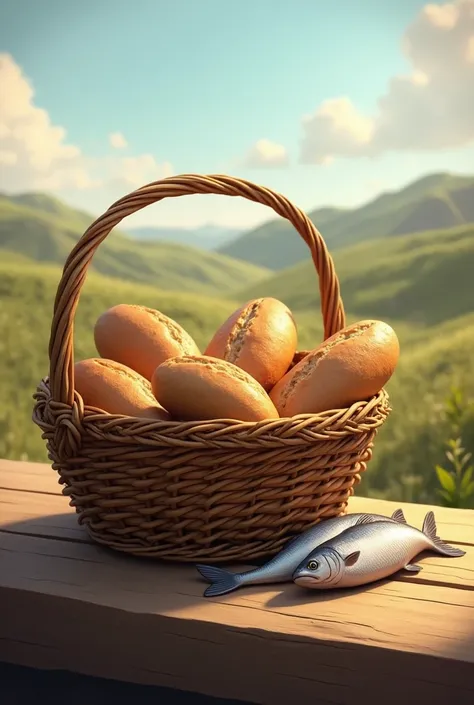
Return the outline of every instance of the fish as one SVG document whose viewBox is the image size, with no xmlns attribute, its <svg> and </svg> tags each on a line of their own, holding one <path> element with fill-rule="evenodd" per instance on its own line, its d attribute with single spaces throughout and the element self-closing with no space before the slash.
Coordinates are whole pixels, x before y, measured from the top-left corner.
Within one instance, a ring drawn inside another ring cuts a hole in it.
<svg viewBox="0 0 474 705">
<path fill-rule="evenodd" d="M 335 536 L 345 529 L 358 524 L 364 524 L 384 520 L 388 522 L 406 522 L 402 509 L 396 509 L 391 517 L 376 514 L 362 513 L 354 513 L 323 520 L 292 539 L 272 558 L 262 566 L 240 573 L 234 573 L 216 566 L 201 564 L 195 565 L 198 571 L 211 585 L 204 591 L 204 597 L 214 597 L 231 592 L 242 586 L 256 584 L 264 584 L 291 581 L 294 570 L 303 559 L 319 545 Z"/>
<path fill-rule="evenodd" d="M 402 569 L 409 573 L 416 574 L 422 570 L 421 566 L 411 562 L 421 551 L 430 550 L 447 557 L 462 557 L 466 551 L 450 546 L 438 537 L 434 513 L 430 510 L 425 517 L 421 531 L 405 523 L 382 521 L 354 525 L 328 540 L 311 552 L 298 566 L 292 576 L 293 582 L 299 586 L 315 589 L 345 588 L 364 585 L 388 577 Z"/>
</svg>

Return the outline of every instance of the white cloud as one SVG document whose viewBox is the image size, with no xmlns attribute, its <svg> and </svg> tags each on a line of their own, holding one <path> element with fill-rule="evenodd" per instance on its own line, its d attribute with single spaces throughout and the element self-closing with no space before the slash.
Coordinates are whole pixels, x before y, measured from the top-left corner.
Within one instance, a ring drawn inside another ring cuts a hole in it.
<svg viewBox="0 0 474 705">
<path fill-rule="evenodd" d="M 452 29 L 458 21 L 459 17 L 459 12 L 455 2 L 450 4 L 438 5 L 430 4 L 426 5 L 422 11 L 429 20 L 433 26 L 443 29 Z"/>
<path fill-rule="evenodd" d="M 342 97 L 324 101 L 313 116 L 303 116 L 304 139 L 302 146 L 302 161 L 323 164 L 332 163 L 335 154 L 343 154 L 347 156 L 355 156 L 372 141 L 374 126 L 371 119 L 360 114 L 349 98 Z"/>
<path fill-rule="evenodd" d="M 325 163 L 329 157 L 374 156 L 390 150 L 431 150 L 460 147 L 474 141 L 474 0 L 457 0 L 445 5 L 426 5 L 408 28 L 403 38 L 403 50 L 413 68 L 411 75 L 393 77 L 390 81 L 386 93 L 379 99 L 377 113 L 372 116 L 362 114 L 347 96 L 328 100 L 317 108 L 314 114 L 302 118 L 303 136 L 301 143 L 300 161 L 304 163 Z"/>
<path fill-rule="evenodd" d="M 250 168 L 277 168 L 287 166 L 289 162 L 287 151 L 284 146 L 266 139 L 260 139 L 250 149 L 244 161 L 244 165 Z"/>
<path fill-rule="evenodd" d="M 6 150 L 1 150 L 0 153 L 0 164 L 11 165 L 17 164 L 16 163 L 18 158 L 17 156 L 14 152 Z"/>
<path fill-rule="evenodd" d="M 101 191 L 105 200 L 114 199 L 144 184 L 171 174 L 172 166 L 168 163 L 158 163 L 153 155 L 145 154 L 128 157 L 110 157 L 98 158 L 83 154 L 78 147 L 68 142 L 66 132 L 63 127 L 54 125 L 47 111 L 37 106 L 34 101 L 34 92 L 30 83 L 12 57 L 7 54 L 0 54 L 0 165 L 0 191 L 17 192 L 32 190 L 67 192 L 70 196 L 85 190 Z M 116 146 L 120 140 L 126 144 L 122 134 L 114 133 Z"/>
<path fill-rule="evenodd" d="M 466 51 L 466 59 L 467 63 L 474 64 L 474 34 L 470 37 Z"/>
<path fill-rule="evenodd" d="M 127 147 L 128 143 L 124 136 L 121 132 L 114 132 L 109 135 L 109 142 L 111 146 L 115 149 L 122 149 Z"/>
<path fill-rule="evenodd" d="M 0 54 L 0 84 L 3 88 L 0 92 L 0 146 L 2 163 L 6 168 L 1 169 L 0 188 L 15 191 L 34 187 L 43 188 L 55 177 L 56 185 L 60 175 L 62 182 L 71 187 L 80 187 L 88 183 L 88 178 L 80 159 L 80 152 L 77 147 L 67 143 L 65 130 L 52 124 L 47 112 L 33 104 L 34 93 L 28 81 L 23 76 L 20 68 L 8 54 Z"/>
<path fill-rule="evenodd" d="M 172 175 L 173 171 L 172 165 L 168 162 L 158 164 L 152 154 L 143 154 L 135 157 L 127 157 L 118 159 L 114 158 L 100 160 L 101 171 L 105 174 L 105 180 L 109 185 L 122 190 L 129 191 L 147 183 Z"/>
</svg>

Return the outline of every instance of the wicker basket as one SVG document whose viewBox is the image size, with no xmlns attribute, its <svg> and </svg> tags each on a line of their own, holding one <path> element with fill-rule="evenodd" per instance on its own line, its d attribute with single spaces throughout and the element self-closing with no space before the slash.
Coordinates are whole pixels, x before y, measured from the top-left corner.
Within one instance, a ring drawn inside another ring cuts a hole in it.
<svg viewBox="0 0 474 705">
<path fill-rule="evenodd" d="M 58 471 L 63 489 L 93 539 L 112 548 L 132 554 L 178 561 L 207 561 L 252 560 L 278 551 L 289 538 L 323 519 L 343 514 L 371 454 L 374 437 L 390 410 L 386 391 L 348 408 L 311 415 L 249 423 L 226 419 L 198 422 L 161 422 L 106 414 L 85 405 L 74 388 L 73 363 L 73 321 L 82 286 L 95 251 L 111 230 L 126 216 L 165 198 L 194 194 L 217 194 L 243 197 L 270 207 L 279 215 L 289 220 L 308 245 L 319 277 L 325 340 L 345 326 L 345 316 L 333 263 L 322 238 L 310 220 L 282 195 L 244 180 L 220 175 L 204 176 L 192 174 L 168 178 L 144 186 L 119 200 L 91 225 L 68 257 L 56 296 L 49 349 L 50 373 L 38 386 L 33 419 L 42 430 L 54 471 Z M 306 353 L 298 352 L 295 361 Z"/>
</svg>

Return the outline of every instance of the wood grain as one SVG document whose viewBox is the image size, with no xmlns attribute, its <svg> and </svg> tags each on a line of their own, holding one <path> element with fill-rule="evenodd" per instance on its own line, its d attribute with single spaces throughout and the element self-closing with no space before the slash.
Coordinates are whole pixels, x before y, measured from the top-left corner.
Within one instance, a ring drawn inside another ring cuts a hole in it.
<svg viewBox="0 0 474 705">
<path fill-rule="evenodd" d="M 59 484 L 59 475 L 49 465 L 22 461 L 15 461 L 0 459 L 0 489 L 14 489 L 24 491 L 48 494 L 62 495 L 62 485 Z"/>
<path fill-rule="evenodd" d="M 0 492 L 0 530 L 15 534 L 67 540 L 93 544 L 84 527 L 78 525 L 75 511 L 69 507 L 67 498 L 55 495 L 48 495 L 12 490 Z M 418 561 L 423 568 L 419 575 L 397 574 L 396 579 L 412 582 L 439 584 L 474 589 L 474 546 L 462 545 L 467 554 L 461 558 L 452 559 L 426 554 Z M 357 511 L 373 511 L 372 500 L 365 500 Z M 251 566 L 231 565 L 227 567 L 241 570 Z M 443 532 L 443 524 L 438 531 Z M 464 529 L 462 536 L 466 536 Z M 192 566 L 187 569 L 193 571 Z"/>
<path fill-rule="evenodd" d="M 0 489 L 0 531 L 8 531 L 13 533 L 40 536 L 47 538 L 76 540 L 80 542 L 92 542 L 83 526 L 78 525 L 76 512 L 69 505 L 68 499 L 64 496 Z"/>
<path fill-rule="evenodd" d="M 218 696 L 274 705 L 286 705 L 291 702 L 346 705 L 414 702 L 445 703 L 452 699 L 459 705 L 474 701 L 474 512 L 352 498 L 349 510 L 390 514 L 401 505 L 409 522 L 419 527 L 428 509 L 434 509 L 441 538 L 463 544 L 467 554 L 460 560 L 431 556 L 416 560 L 424 567 L 420 575 L 400 575 L 363 589 L 317 593 L 290 585 L 252 586 L 212 600 L 201 597 L 205 585 L 194 568 L 129 557 L 93 544 L 56 484 L 56 476 L 50 467 L 0 462 L 0 569 L 0 660 L 44 668 L 61 668 L 87 674 L 183 689 Z"/>
<path fill-rule="evenodd" d="M 288 703 L 292 697 L 308 695 L 315 686 L 320 697 L 349 705 L 360 701 L 353 694 L 364 689 L 361 668 L 370 669 L 378 661 L 384 674 L 393 674 L 405 662 L 401 682 L 428 689 L 437 698 L 449 688 L 458 703 L 474 692 L 471 676 L 474 659 L 474 592 L 439 586 L 425 586 L 408 583 L 385 583 L 363 591 L 351 591 L 338 596 L 308 593 L 290 585 L 276 591 L 261 587 L 212 600 L 202 599 L 202 583 L 188 567 L 167 566 L 166 571 L 158 569 L 151 563 L 116 555 L 99 547 L 0 533 L 1 586 L 0 615 L 1 632 L 0 659 L 39 663 L 44 667 L 67 668 L 94 675 L 125 677 L 136 682 L 159 684 L 223 696 L 269 703 Z M 245 680 L 230 676 L 230 663 L 246 674 Z M 408 669 L 407 655 L 411 654 L 414 661 Z M 107 649 L 105 661 L 100 651 Z"/>
</svg>

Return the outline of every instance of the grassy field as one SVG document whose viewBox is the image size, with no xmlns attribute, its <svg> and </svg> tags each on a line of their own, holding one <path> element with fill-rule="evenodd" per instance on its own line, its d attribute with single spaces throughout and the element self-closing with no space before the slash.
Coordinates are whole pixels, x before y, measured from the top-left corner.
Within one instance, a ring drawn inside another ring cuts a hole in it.
<svg viewBox="0 0 474 705">
<path fill-rule="evenodd" d="M 474 222 L 474 177 L 466 177 L 447 174 L 434 174 L 419 180 L 396 192 L 384 194 L 356 209 L 323 208 L 308 212 L 309 217 L 322 234 L 331 251 L 350 246 L 361 241 L 431 230 L 437 228 L 449 228 Z M 223 246 L 219 251 L 225 254 L 277 270 L 283 269 L 308 258 L 307 246 L 287 221 L 281 218 L 266 223 Z"/>
<path fill-rule="evenodd" d="M 378 437 L 376 452 L 358 492 L 397 499 L 413 498 L 419 501 L 436 501 L 434 464 L 442 459 L 443 423 L 437 408 L 455 381 L 474 396 L 473 352 L 474 346 L 474 314 L 423 330 L 391 319 L 401 340 L 402 352 L 400 365 L 389 385 L 394 411 Z M 60 274 L 60 268 L 11 259 L 0 264 L 0 414 L 0 457 L 46 461 L 46 452 L 38 430 L 31 421 L 32 395 L 37 383 L 48 371 L 47 355 L 53 300 Z M 202 296 L 160 291 L 148 286 L 119 282 L 92 273 L 85 284 L 79 305 L 75 329 L 75 355 L 78 360 L 95 354 L 92 333 L 93 324 L 102 311 L 119 302 L 142 303 L 159 309 L 176 319 L 193 335 L 200 346 L 204 347 L 217 327 L 238 304 L 237 300 L 216 300 Z M 301 349 L 315 347 L 323 336 L 319 313 L 296 311 Z M 422 486 L 413 488 L 413 477 L 422 475 Z"/>
<path fill-rule="evenodd" d="M 460 388 L 468 399 L 474 400 L 474 313 L 426 330 L 421 335 L 419 330 L 401 336 L 401 357 L 398 369 L 387 386 L 390 395 L 393 411 L 378 436 L 373 459 L 366 474 L 361 493 L 406 501 L 437 502 L 436 488 L 438 484 L 434 470 L 435 464 L 444 463 L 445 442 L 449 435 L 449 426 L 443 415 L 443 404 L 453 386 Z M 466 417 L 462 430 L 463 444 L 474 452 L 474 413 Z"/>
<path fill-rule="evenodd" d="M 434 325 L 474 310 L 474 224 L 448 230 L 387 238 L 361 243 L 334 253 L 334 260 L 346 309 L 359 319 L 365 316 L 392 318 L 419 325 Z M 276 274 L 260 283 L 245 289 L 240 294 L 243 299 L 263 295 L 278 297 L 294 310 L 319 310 L 319 285 L 313 262 L 310 260 Z"/>
<path fill-rule="evenodd" d="M 40 379 L 49 373 L 47 353 L 51 323 L 53 302 L 60 276 L 60 268 L 25 261 L 20 263 L 12 258 L 0 265 L 0 397 L 2 401 L 0 408 L 0 458 L 26 458 L 44 461 L 46 456 L 39 432 L 31 421 L 32 395 Z M 75 360 L 96 355 L 92 330 L 97 317 L 109 307 L 119 303 L 143 304 L 160 310 L 182 323 L 199 344 L 204 346 L 215 330 L 237 304 L 227 301 L 218 301 L 202 296 L 160 291 L 149 286 L 117 281 L 92 273 L 85 282 L 78 309 L 75 328 Z"/>
</svg>

